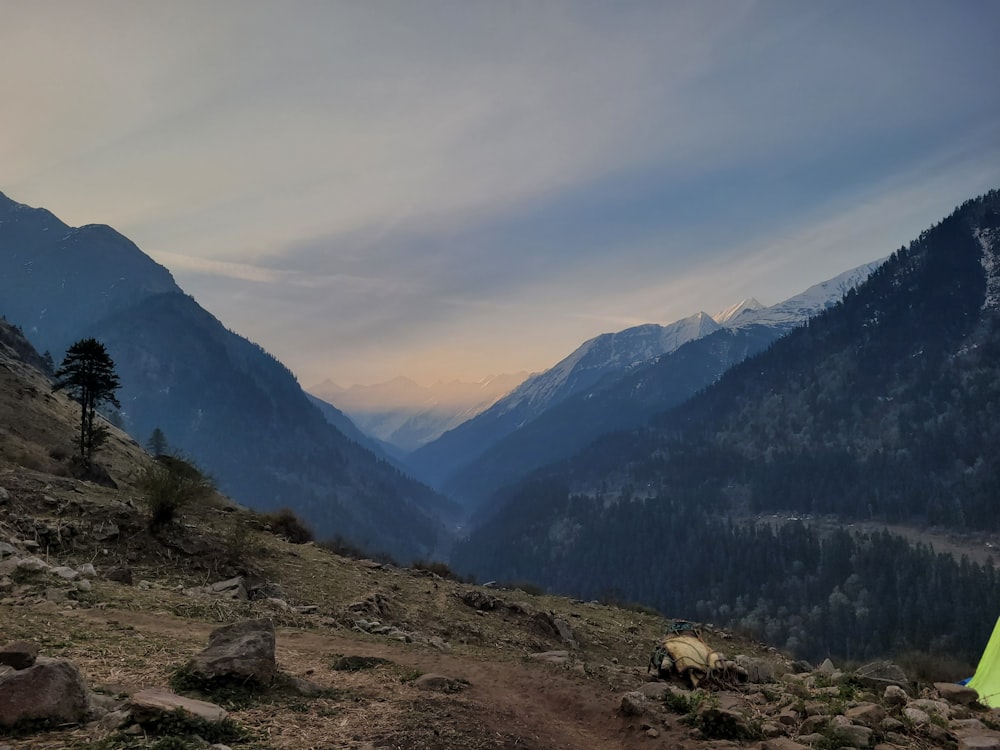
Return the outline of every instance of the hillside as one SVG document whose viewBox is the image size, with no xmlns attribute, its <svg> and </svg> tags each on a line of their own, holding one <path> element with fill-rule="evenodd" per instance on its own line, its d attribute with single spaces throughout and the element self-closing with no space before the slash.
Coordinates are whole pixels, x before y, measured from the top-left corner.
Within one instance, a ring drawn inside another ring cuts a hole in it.
<svg viewBox="0 0 1000 750">
<path fill-rule="evenodd" d="M 668 610 L 740 625 L 806 653 L 828 652 L 858 658 L 903 642 L 914 648 L 953 647 L 979 642 L 995 621 L 996 568 L 936 555 L 931 550 L 870 529 L 875 522 L 937 527 L 979 538 L 998 529 L 995 505 L 1000 477 L 1000 455 L 995 450 L 1000 413 L 1000 328 L 997 310 L 997 232 L 1000 225 L 1000 193 L 994 192 L 964 205 L 893 256 L 844 301 L 732 370 L 694 399 L 654 420 L 647 429 L 618 434 L 494 497 L 490 516 L 452 556 L 457 567 L 493 576 L 523 577 L 580 596 L 605 588 Z M 817 532 L 810 523 L 818 516 L 837 533 Z M 669 581 L 649 577 L 652 570 L 671 570 Z M 852 534 L 851 522 L 866 522 L 867 534 Z"/>
<path fill-rule="evenodd" d="M 23 329 L 38 351 L 47 350 L 58 364 L 71 342 L 93 336 L 105 344 L 121 379 L 121 411 L 112 417 L 141 443 L 160 428 L 171 447 L 194 460 L 214 477 L 221 490 L 249 506 L 264 510 L 292 507 L 324 538 L 342 535 L 367 548 L 384 550 L 407 560 L 434 553 L 447 543 L 448 534 L 441 517 L 451 514 L 450 503 L 340 433 L 309 400 L 290 371 L 257 345 L 231 332 L 176 285 L 170 273 L 110 227 L 94 225 L 71 229 L 45 210 L 26 207 L 0 195 L 0 259 L 7 270 L 0 278 L 0 313 Z"/>
<path fill-rule="evenodd" d="M 962 705 L 968 695 L 928 681 L 953 678 L 971 665 L 939 665 L 913 682 L 895 666 L 841 673 L 832 665 L 794 664 L 775 649 L 706 624 L 700 627 L 705 640 L 746 671 L 738 681 L 706 680 L 697 691 L 679 677 L 654 678 L 646 670 L 653 646 L 677 622 L 647 611 L 543 595 L 515 587 L 477 586 L 427 571 L 343 556 L 314 543 L 292 544 L 277 533 L 288 526 L 215 495 L 183 508 L 177 520 L 152 532 L 141 478 L 154 460 L 115 428 L 100 457 L 117 489 L 72 478 L 68 466 L 77 406 L 51 389 L 18 331 L 0 323 L 0 661 L 0 722 L 24 704 L 20 675 L 67 661 L 82 681 L 84 702 L 76 710 L 69 687 L 59 710 L 81 712 L 58 720 L 0 724 L 0 743 L 23 749 L 117 750 L 145 748 L 191 750 L 222 740 L 236 750 L 297 750 L 304 747 L 485 749 L 643 748 L 787 750 L 818 743 L 887 741 L 896 747 L 926 749 L 1000 737 L 1000 713 Z M 277 676 L 270 682 L 192 684 L 189 660 L 203 650 L 216 627 L 249 619 L 274 623 Z M 177 690 L 188 697 L 212 701 L 229 712 L 225 722 L 139 714 L 140 696 L 150 688 Z M 31 706 L 40 712 L 59 691 L 51 688 Z M 15 660 L 33 651 L 39 652 L 35 668 Z"/>
</svg>

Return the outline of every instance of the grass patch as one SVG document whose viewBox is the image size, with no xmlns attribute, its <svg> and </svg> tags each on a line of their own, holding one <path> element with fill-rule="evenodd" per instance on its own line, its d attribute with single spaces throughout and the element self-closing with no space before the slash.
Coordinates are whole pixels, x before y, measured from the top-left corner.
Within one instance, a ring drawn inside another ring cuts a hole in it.
<svg viewBox="0 0 1000 750">
<path fill-rule="evenodd" d="M 338 655 L 331 666 L 332 670 L 339 671 L 358 672 L 373 669 L 380 666 L 393 665 L 391 661 L 383 658 L 352 655 L 346 656 L 342 655 Z"/>
<path fill-rule="evenodd" d="M 160 747 L 160 742 L 167 743 L 166 748 L 186 748 L 197 737 L 211 744 L 234 742 L 240 742 L 250 739 L 250 733 L 228 717 L 219 722 L 210 722 L 194 716 L 182 710 L 177 710 L 142 724 L 143 728 L 161 738 L 154 747 Z"/>
</svg>

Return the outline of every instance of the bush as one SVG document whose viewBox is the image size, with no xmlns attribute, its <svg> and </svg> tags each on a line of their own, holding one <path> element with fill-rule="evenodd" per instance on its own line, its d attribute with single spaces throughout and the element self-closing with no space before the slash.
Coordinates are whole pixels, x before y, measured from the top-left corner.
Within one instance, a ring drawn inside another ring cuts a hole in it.
<svg viewBox="0 0 1000 750">
<path fill-rule="evenodd" d="M 275 535 L 283 537 L 292 544 L 303 544 L 314 540 L 313 530 L 291 509 L 286 507 L 265 516 L 265 520 Z"/>
<path fill-rule="evenodd" d="M 518 590 L 532 596 L 541 596 L 546 593 L 544 588 L 536 584 L 529 581 L 514 581 L 500 584 L 500 588 Z"/>
<path fill-rule="evenodd" d="M 462 576 L 451 569 L 449 565 L 442 561 L 434 561 L 419 559 L 412 562 L 411 569 L 428 571 L 442 578 L 470 584 L 475 584 L 476 580 L 473 574 Z"/>
<path fill-rule="evenodd" d="M 214 490 L 212 482 L 193 463 L 174 456 L 159 456 L 156 461 L 145 468 L 140 476 L 138 484 L 145 497 L 149 513 L 148 525 L 154 532 L 172 522 L 183 507 L 191 503 L 208 497 Z"/>
<path fill-rule="evenodd" d="M 367 559 L 371 559 L 381 563 L 391 565 L 395 567 L 400 567 L 396 560 L 386 553 L 370 553 L 359 546 L 349 541 L 339 534 L 326 541 L 320 543 L 321 547 L 335 554 L 355 560 Z"/>
</svg>

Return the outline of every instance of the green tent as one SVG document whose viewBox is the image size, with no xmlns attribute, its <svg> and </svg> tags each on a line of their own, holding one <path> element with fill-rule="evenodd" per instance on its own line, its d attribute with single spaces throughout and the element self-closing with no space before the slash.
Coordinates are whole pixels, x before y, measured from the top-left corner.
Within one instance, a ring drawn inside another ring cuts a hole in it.
<svg viewBox="0 0 1000 750">
<path fill-rule="evenodd" d="M 992 634 L 972 679 L 968 682 L 968 686 L 973 688 L 979 693 L 980 702 L 994 708 L 1000 708 L 1000 619 L 998 619 Z"/>
</svg>

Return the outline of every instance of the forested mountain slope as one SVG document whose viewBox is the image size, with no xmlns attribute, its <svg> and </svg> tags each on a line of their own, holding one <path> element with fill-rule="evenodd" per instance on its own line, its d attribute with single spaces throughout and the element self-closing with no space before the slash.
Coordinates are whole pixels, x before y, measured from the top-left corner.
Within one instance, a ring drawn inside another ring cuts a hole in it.
<svg viewBox="0 0 1000 750">
<path fill-rule="evenodd" d="M 584 596 L 610 589 L 651 604 L 765 629 L 808 649 L 820 643 L 845 655 L 864 653 L 863 637 L 894 638 L 920 646 L 936 636 L 952 642 L 971 617 L 976 628 L 989 627 L 997 612 L 981 603 L 982 592 L 996 586 L 996 571 L 940 558 L 889 537 L 822 536 L 781 518 L 821 513 L 842 518 L 930 523 L 957 529 L 998 529 L 1000 485 L 1000 323 L 998 319 L 1000 192 L 967 203 L 894 255 L 842 303 L 728 372 L 717 384 L 685 404 L 658 417 L 649 429 L 607 437 L 571 460 L 547 469 L 493 499 L 496 510 L 453 555 L 455 565 L 494 578 L 527 578 Z M 773 527 L 740 523 L 760 513 L 774 514 Z M 817 632 L 846 633 L 842 642 L 815 641 Z"/>
<path fill-rule="evenodd" d="M 46 210 L 29 208 L 0 195 L 0 309 L 10 322 L 21 326 L 36 348 L 49 351 L 57 363 L 71 342 L 91 336 L 104 342 L 121 378 L 121 413 L 114 416 L 142 444 L 156 427 L 162 429 L 170 446 L 198 463 L 217 480 L 221 490 L 244 505 L 268 511 L 288 505 L 312 525 L 320 539 L 340 534 L 360 545 L 387 551 L 403 559 L 429 554 L 443 543 L 444 530 L 438 515 L 451 507 L 443 498 L 381 461 L 336 430 L 307 399 L 291 372 L 260 347 L 228 330 L 175 284 L 171 275 L 126 238 L 106 226 L 67 227 Z"/>
</svg>

